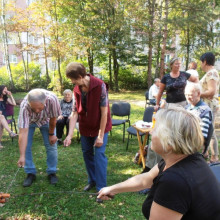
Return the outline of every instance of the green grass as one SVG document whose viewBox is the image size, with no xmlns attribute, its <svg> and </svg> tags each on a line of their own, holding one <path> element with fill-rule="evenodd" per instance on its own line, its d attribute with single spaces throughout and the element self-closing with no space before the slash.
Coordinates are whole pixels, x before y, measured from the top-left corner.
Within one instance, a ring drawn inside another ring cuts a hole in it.
<svg viewBox="0 0 220 220">
<path fill-rule="evenodd" d="M 26 175 L 22 169 L 20 169 L 11 187 L 8 192 L 12 196 L 3 207 L 0 207 L 0 219 L 145 219 L 142 215 L 141 208 L 142 204 L 146 197 L 137 193 L 125 193 L 117 196 L 111 201 L 107 201 L 102 204 L 95 203 L 95 196 L 76 193 L 83 191 L 83 187 L 87 184 L 87 176 L 82 156 L 81 148 L 76 139 L 76 133 L 74 136 L 73 142 L 70 147 L 66 148 L 59 147 L 58 150 L 58 173 L 59 183 L 55 186 L 51 186 L 48 182 L 46 172 L 46 154 L 41 135 L 38 128 L 35 133 L 32 150 L 35 164 L 38 172 L 36 181 L 31 187 L 23 188 L 22 183 Z M 106 154 L 108 158 L 108 186 L 127 179 L 141 172 L 143 168 L 133 163 L 133 159 L 138 149 L 138 143 L 136 137 L 132 138 L 130 142 L 128 151 L 125 150 L 127 141 L 122 142 L 122 126 L 117 126 L 112 129 L 112 136 L 109 135 L 109 140 L 106 149 Z M 18 168 L 16 164 L 19 157 L 19 152 L 17 140 L 12 143 L 6 132 L 3 134 L 2 144 L 6 147 L 0 151 L 0 191 L 5 193 L 9 185 L 12 181 Z M 132 92 L 125 92 L 121 95 L 117 94 L 109 94 L 111 100 L 144 100 L 144 91 L 134 93 Z M 132 104 L 131 117 L 131 122 L 142 119 L 145 108 Z M 16 99 L 24 97 L 24 93 L 20 94 L 16 93 Z M 15 107 L 15 115 L 18 115 L 19 108 Z M 51 194 L 44 194 L 44 192 L 51 192 Z M 35 195 L 29 195 L 33 193 L 38 193 Z M 70 191 L 73 193 L 66 193 Z M 65 191 L 62 193 L 58 192 Z"/>
</svg>

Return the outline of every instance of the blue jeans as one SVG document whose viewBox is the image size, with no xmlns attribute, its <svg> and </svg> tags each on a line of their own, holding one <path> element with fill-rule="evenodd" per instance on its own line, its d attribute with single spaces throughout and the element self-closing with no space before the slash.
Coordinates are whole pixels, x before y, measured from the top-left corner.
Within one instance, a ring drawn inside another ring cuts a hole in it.
<svg viewBox="0 0 220 220">
<path fill-rule="evenodd" d="M 107 185 L 107 165 L 108 161 L 106 156 L 105 155 L 105 150 L 108 139 L 108 132 L 104 134 L 103 143 L 104 144 L 100 147 L 93 147 L 95 141 L 97 137 L 91 137 L 81 136 L 81 142 L 83 155 L 88 175 L 88 182 L 89 184 L 94 183 L 96 183 L 96 188 L 98 192 L 99 190 Z"/>
<path fill-rule="evenodd" d="M 58 157 L 57 150 L 57 143 L 53 144 L 55 145 L 50 145 L 49 140 L 49 124 L 45 124 L 39 128 L 43 138 L 45 147 L 46 148 L 47 158 L 47 170 L 48 175 L 52 173 L 56 173 L 56 169 Z M 32 147 L 33 137 L 35 130 L 36 127 L 38 127 L 35 123 L 34 124 L 30 124 L 29 127 L 28 135 L 27 146 L 25 154 L 25 164 L 24 169 L 26 173 L 29 173 L 36 174 L 37 171 L 33 162 L 32 155 Z"/>
</svg>

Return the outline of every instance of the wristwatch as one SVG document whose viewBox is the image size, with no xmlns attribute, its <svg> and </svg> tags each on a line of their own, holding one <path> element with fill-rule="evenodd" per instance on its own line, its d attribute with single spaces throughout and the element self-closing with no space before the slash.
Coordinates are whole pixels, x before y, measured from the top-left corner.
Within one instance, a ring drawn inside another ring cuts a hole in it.
<svg viewBox="0 0 220 220">
<path fill-rule="evenodd" d="M 49 133 L 49 136 L 53 136 L 55 134 L 53 133 Z"/>
</svg>

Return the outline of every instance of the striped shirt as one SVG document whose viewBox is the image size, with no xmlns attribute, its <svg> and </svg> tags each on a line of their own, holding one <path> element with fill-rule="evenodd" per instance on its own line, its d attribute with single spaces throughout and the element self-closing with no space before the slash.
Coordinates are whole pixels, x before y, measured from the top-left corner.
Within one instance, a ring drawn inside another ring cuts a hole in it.
<svg viewBox="0 0 220 220">
<path fill-rule="evenodd" d="M 58 99 L 55 94 L 49 91 L 43 89 L 44 93 L 45 91 L 46 98 L 44 108 L 40 113 L 37 113 L 33 112 L 29 104 L 27 98 L 27 94 L 25 97 L 20 106 L 20 109 L 18 121 L 18 127 L 21 128 L 28 128 L 30 124 L 36 123 L 38 127 L 42 127 L 41 126 L 46 124 L 49 122 L 50 118 L 56 118 L 60 115 L 62 114 L 61 111 L 60 105 Z"/>
<path fill-rule="evenodd" d="M 210 125 L 212 122 L 212 113 L 210 107 L 202 101 L 201 100 L 194 106 L 190 105 L 190 104 L 186 106 L 186 110 L 192 113 L 197 116 L 201 119 L 200 124 L 200 125 L 204 138 L 207 138 L 210 126 Z"/>
</svg>

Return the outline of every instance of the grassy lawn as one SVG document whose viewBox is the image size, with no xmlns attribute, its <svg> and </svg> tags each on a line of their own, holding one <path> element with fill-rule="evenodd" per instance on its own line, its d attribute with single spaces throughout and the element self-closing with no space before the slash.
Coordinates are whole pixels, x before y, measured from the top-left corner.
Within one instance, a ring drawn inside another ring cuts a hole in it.
<svg viewBox="0 0 220 220">
<path fill-rule="evenodd" d="M 66 148 L 60 147 L 58 149 L 59 160 L 58 161 L 58 173 L 59 183 L 55 186 L 51 186 L 48 182 L 46 172 L 46 154 L 41 135 L 38 128 L 35 133 L 33 145 L 33 157 L 38 172 L 36 181 L 31 187 L 25 188 L 22 185 L 23 181 L 26 176 L 23 169 L 19 169 L 18 173 L 11 187 L 8 191 L 11 195 L 10 200 L 2 207 L 0 207 L 0 219 L 94 219 L 145 219 L 142 215 L 141 208 L 142 204 L 146 197 L 137 193 L 127 193 L 116 196 L 112 201 L 108 201 L 101 204 L 95 203 L 95 196 L 81 193 L 84 187 L 87 183 L 87 176 L 82 156 L 81 148 L 76 139 L 76 133 L 70 147 Z M 133 163 L 133 159 L 138 149 L 138 143 L 136 137 L 132 138 L 130 142 L 128 151 L 125 150 L 127 141 L 122 142 L 122 126 L 117 126 L 112 129 L 112 136 L 109 135 L 109 140 L 106 150 L 106 154 L 108 158 L 108 186 L 127 179 L 132 176 L 138 174 L 142 171 L 141 167 Z M 5 148 L 0 151 L 0 192 L 6 193 L 8 187 L 12 181 L 18 169 L 16 165 L 19 155 L 18 144 L 16 139 L 13 144 L 7 133 L 3 134 L 2 143 Z M 144 95 L 144 91 L 138 92 L 123 92 L 123 94 L 115 94 L 111 93 L 109 96 L 111 100 L 145 100 Z M 144 108 L 135 105 L 133 101 L 131 113 L 131 123 L 142 119 Z M 16 99 L 24 97 L 24 93 L 20 94 L 18 93 L 14 95 Z M 17 116 L 20 108 L 16 107 L 15 110 Z"/>
</svg>

